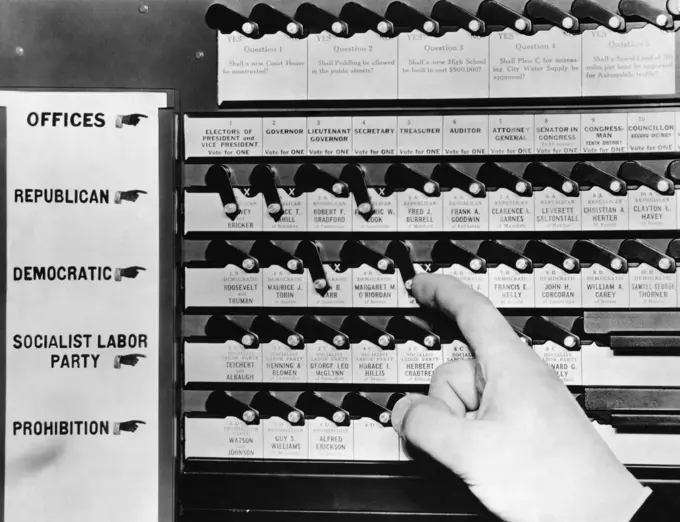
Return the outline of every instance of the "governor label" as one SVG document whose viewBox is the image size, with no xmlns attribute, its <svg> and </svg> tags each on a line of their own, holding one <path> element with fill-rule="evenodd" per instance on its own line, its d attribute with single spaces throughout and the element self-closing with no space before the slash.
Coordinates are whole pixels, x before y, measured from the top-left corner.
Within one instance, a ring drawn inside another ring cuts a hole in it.
<svg viewBox="0 0 680 522">
<path fill-rule="evenodd" d="M 353 276 L 353 306 L 356 308 L 396 308 L 398 305 L 397 294 L 397 274 L 384 274 L 370 266 L 366 265 L 362 265 L 352 270 Z"/>
<path fill-rule="evenodd" d="M 306 274 L 294 274 L 283 268 L 277 265 L 261 269 L 263 281 L 263 301 L 266 306 L 277 307 L 303 307 L 307 306 L 307 290 L 308 278 Z"/>
<path fill-rule="evenodd" d="M 645 186 L 640 186 L 637 190 L 628 190 L 629 210 L 629 226 L 630 230 L 670 230 L 675 229 L 677 217 L 676 200 L 675 195 L 663 195 Z"/>
<path fill-rule="evenodd" d="M 443 231 L 489 231 L 489 201 L 487 197 L 481 198 L 474 197 L 462 190 L 457 188 L 452 188 L 451 190 L 442 192 L 443 206 Z"/>
<path fill-rule="evenodd" d="M 262 458 L 263 450 L 263 431 L 261 425 L 249 425 L 234 417 L 227 417 L 222 419 L 185 417 L 184 427 L 185 433 L 184 451 L 187 458 L 218 458 L 241 459 L 257 459 Z"/>
<path fill-rule="evenodd" d="M 535 227 L 537 231 L 581 231 L 581 200 L 579 195 L 572 197 L 566 195 L 558 191 L 551 187 L 546 187 L 542 190 L 534 192 Z"/>
<path fill-rule="evenodd" d="M 443 116 L 400 116 L 398 119 L 398 154 L 409 156 L 436 155 L 441 155 L 443 140 L 442 136 L 443 124 Z"/>
<path fill-rule="evenodd" d="M 442 270 L 443 274 L 455 277 L 474 290 L 489 298 L 489 276 L 488 272 L 478 273 L 479 272 L 474 272 L 467 267 L 458 264 L 454 264 L 449 267 L 444 267 Z"/>
<path fill-rule="evenodd" d="M 675 32 L 661 30 L 650 23 L 640 28 L 635 28 L 624 34 L 604 29 L 583 31 L 582 40 L 583 55 L 582 62 L 582 95 L 586 97 L 593 96 L 647 95 L 675 94 Z"/>
<path fill-rule="evenodd" d="M 293 349 L 280 341 L 276 340 L 259 345 L 263 355 L 263 381 L 275 383 L 307 383 L 307 353 L 305 349 Z"/>
<path fill-rule="evenodd" d="M 337 197 L 322 189 L 318 189 L 307 194 L 308 217 L 307 226 L 307 232 L 351 232 L 352 228 L 352 203 L 351 196 L 343 198 Z"/>
<path fill-rule="evenodd" d="M 352 344 L 353 362 L 353 382 L 356 384 L 397 384 L 398 372 L 397 353 L 396 349 L 386 350 L 375 344 L 369 341 L 363 341 Z"/>
<path fill-rule="evenodd" d="M 352 117 L 332 117 L 316 118 L 310 117 L 307 121 L 307 131 L 308 141 L 307 148 L 309 156 L 348 156 L 352 154 Z"/>
<path fill-rule="evenodd" d="M 489 224 L 490 230 L 507 231 L 534 231 L 534 197 L 522 197 L 507 189 L 503 188 L 497 189 L 499 190 L 486 192 L 489 200 Z"/>
<path fill-rule="evenodd" d="M 535 114 L 535 149 L 537 154 L 577 154 L 581 152 L 581 119 L 580 114 Z"/>
<path fill-rule="evenodd" d="M 509 28 L 501 32 L 493 33 L 485 39 L 490 40 L 490 52 L 492 72 L 490 80 L 490 98 L 557 97 L 581 97 L 581 53 L 580 36 L 570 34 L 555 26 L 547 31 L 539 31 L 531 35 L 522 35 Z"/>
<path fill-rule="evenodd" d="M 400 438 L 395 429 L 391 426 L 386 426 L 370 418 L 360 418 L 352 421 L 354 436 L 354 461 L 399 461 L 399 446 Z"/>
<path fill-rule="evenodd" d="M 674 113 L 666 112 L 650 112 L 646 113 L 628 113 L 628 151 L 638 153 L 649 153 L 668 152 L 676 150 L 675 125 L 675 117 Z"/>
<path fill-rule="evenodd" d="M 518 272 L 518 271 L 503 264 L 497 267 L 488 269 L 489 277 L 489 298 L 498 308 L 532 308 L 535 306 L 534 301 L 535 294 L 534 287 L 534 273 L 527 274 Z"/>
<path fill-rule="evenodd" d="M 312 343 L 307 343 L 306 346 L 308 361 L 308 382 L 313 383 L 341 383 L 348 384 L 352 383 L 352 352 L 351 347 L 348 349 L 339 349 L 332 345 L 324 341 L 319 340 Z"/>
<path fill-rule="evenodd" d="M 534 114 L 514 114 L 512 115 L 489 115 L 490 137 L 489 147 L 492 155 L 511 155 L 534 154 Z"/>
<path fill-rule="evenodd" d="M 312 460 L 353 460 L 354 456 L 354 441 L 352 426 L 338 426 L 329 420 L 319 417 L 307 421 L 309 432 L 309 458 Z"/>
<path fill-rule="evenodd" d="M 323 296 L 315 289 L 308 270 L 305 270 L 305 274 L 308 281 L 307 288 L 307 307 L 351 307 L 353 299 L 352 288 L 352 270 L 342 267 L 339 262 L 331 264 L 324 264 L 324 270 L 329 289 Z"/>
<path fill-rule="evenodd" d="M 549 341 L 544 344 L 540 344 L 534 345 L 534 349 L 544 362 L 553 368 L 553 369 L 563 382 L 568 385 L 582 385 L 582 356 L 581 351 L 570 351 L 554 342 Z"/>
<path fill-rule="evenodd" d="M 415 189 L 406 189 L 402 192 L 397 192 L 398 218 L 398 231 L 402 232 L 421 231 L 429 232 L 442 230 L 443 225 L 442 221 L 443 217 L 442 211 L 443 207 L 443 202 L 441 197 L 431 197 L 426 195 Z"/>
<path fill-rule="evenodd" d="M 629 305 L 629 278 L 628 273 L 621 274 L 613 272 L 607 268 L 594 263 L 591 267 L 582 267 L 582 299 L 584 308 L 627 308 Z"/>
<path fill-rule="evenodd" d="M 445 155 L 485 155 L 489 153 L 489 115 L 475 115 L 443 116 L 443 146 Z"/>
<path fill-rule="evenodd" d="M 560 268 L 547 264 L 543 267 L 535 268 L 534 272 L 535 290 L 535 306 L 538 308 L 570 308 L 582 306 L 582 285 L 580 273 L 574 274 L 566 272 Z"/>
<path fill-rule="evenodd" d="M 257 232 L 262 231 L 263 199 L 261 194 L 252 194 L 252 189 L 247 187 L 242 189 L 234 187 L 234 195 L 240 211 L 237 217 L 232 220 L 225 212 L 224 206 L 218 194 L 213 192 L 184 192 L 184 232 L 220 232 L 224 231 L 237 232 Z"/>
<path fill-rule="evenodd" d="M 457 360 L 470 359 L 474 359 L 474 356 L 467 344 L 459 340 L 453 340 L 453 342 L 444 344 L 442 346 L 444 363 L 452 362 Z"/>
<path fill-rule="evenodd" d="M 637 267 L 629 267 L 630 299 L 630 307 L 649 308 L 675 308 L 677 305 L 677 277 L 675 273 L 664 273 L 653 267 L 646 264 L 641 264 Z"/>
<path fill-rule="evenodd" d="M 584 231 L 599 230 L 628 230 L 629 225 L 628 212 L 628 196 L 616 196 L 602 188 L 595 186 L 587 190 L 581 191 L 582 211 L 582 227 Z"/>
<path fill-rule="evenodd" d="M 308 93 L 307 88 L 308 52 L 306 39 L 294 39 L 281 32 L 255 40 L 236 33 L 224 34 L 218 33 L 218 103 L 234 101 L 301 100 L 307 99 Z"/>
<path fill-rule="evenodd" d="M 307 229 L 307 194 L 295 187 L 277 188 L 283 212 L 283 215 L 276 221 L 268 212 L 265 203 L 263 211 L 263 229 L 265 232 L 274 231 L 305 232 Z"/>
<path fill-rule="evenodd" d="M 352 197 L 353 211 L 353 232 L 397 231 L 398 214 L 397 209 L 397 193 L 388 194 L 383 186 L 374 188 L 368 188 L 369 196 L 374 209 L 373 215 L 367 220 L 359 214 L 357 205 Z"/>
<path fill-rule="evenodd" d="M 398 376 L 398 384 L 429 384 L 433 372 L 443 361 L 443 355 L 441 349 L 435 350 L 431 350 L 424 346 L 414 341 L 407 341 L 404 343 L 397 344 L 398 364 L 399 371 Z"/>
<path fill-rule="evenodd" d="M 262 307 L 262 273 L 247 273 L 239 267 L 232 265 L 228 265 L 224 268 L 185 268 L 185 307 L 194 307 L 227 306 L 234 307 Z"/>
<path fill-rule="evenodd" d="M 204 343 L 184 342 L 184 370 L 185 384 L 193 382 L 228 382 L 232 383 L 251 382 L 262 382 L 262 353 L 260 349 L 245 348 L 240 342 L 229 340 L 223 343 Z"/>
<path fill-rule="evenodd" d="M 307 36 L 309 65 L 308 80 L 308 100 L 322 100 L 397 99 L 397 39 L 382 37 L 372 31 L 356 34 L 349 38 L 339 38 L 325 31 L 320 34 Z"/>
<path fill-rule="evenodd" d="M 185 158 L 210 156 L 225 157 L 262 156 L 263 151 L 262 118 L 193 118 L 185 116 L 184 120 L 185 130 Z"/>
<path fill-rule="evenodd" d="M 308 425 L 294 426 L 279 417 L 272 417 L 261 421 L 263 433 L 263 459 L 304 460 L 309 458 L 308 443 Z"/>
<path fill-rule="evenodd" d="M 278 118 L 266 117 L 262 119 L 263 135 L 263 156 L 307 156 L 307 118 L 301 117 L 282 117 Z"/>
<path fill-rule="evenodd" d="M 353 155 L 358 156 L 392 156 L 397 155 L 397 116 L 379 116 L 377 117 L 353 117 L 352 121 L 353 135 L 352 139 L 353 143 Z"/>
<path fill-rule="evenodd" d="M 627 151 L 627 113 L 596 113 L 594 114 L 582 114 L 581 117 L 582 124 L 581 147 L 582 152 L 588 154 L 602 154 L 623 153 Z"/>
<path fill-rule="evenodd" d="M 489 94 L 489 47 L 488 38 L 475 37 L 463 30 L 448 32 L 436 38 L 429 37 L 418 30 L 398 35 L 399 49 L 399 99 L 447 99 L 470 98 L 487 98 Z"/>
</svg>

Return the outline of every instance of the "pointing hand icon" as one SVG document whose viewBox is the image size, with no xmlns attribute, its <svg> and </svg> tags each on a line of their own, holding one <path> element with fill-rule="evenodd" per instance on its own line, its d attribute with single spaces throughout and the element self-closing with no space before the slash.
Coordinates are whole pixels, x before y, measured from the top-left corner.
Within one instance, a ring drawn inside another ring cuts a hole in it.
<svg viewBox="0 0 680 522">
<path fill-rule="evenodd" d="M 137 201 L 137 200 L 141 194 L 147 194 L 147 192 L 143 190 L 130 190 L 128 191 L 120 191 L 116 192 L 115 197 L 115 203 L 120 204 L 124 201 L 128 201 L 133 202 Z"/>
<path fill-rule="evenodd" d="M 136 432 L 140 425 L 145 425 L 146 423 L 140 420 L 130 420 L 132 421 L 127 421 L 115 424 L 117 425 L 114 428 L 114 433 L 119 434 L 124 431 L 132 433 Z"/>
<path fill-rule="evenodd" d="M 120 281 L 124 278 L 134 279 L 138 276 L 141 271 L 146 271 L 145 267 L 135 266 L 123 268 L 116 269 L 115 278 L 116 281 Z"/>
<path fill-rule="evenodd" d="M 116 120 L 116 127 L 121 129 L 123 125 L 137 126 L 140 121 L 144 118 L 145 119 L 149 117 L 145 115 L 138 113 L 132 113 L 134 114 L 123 115 L 119 115 Z"/>
<path fill-rule="evenodd" d="M 141 358 L 145 358 L 148 356 L 141 354 L 127 354 L 129 355 L 116 356 L 114 360 L 114 368 L 119 369 L 122 365 L 132 366 L 132 367 L 136 366 Z"/>
</svg>

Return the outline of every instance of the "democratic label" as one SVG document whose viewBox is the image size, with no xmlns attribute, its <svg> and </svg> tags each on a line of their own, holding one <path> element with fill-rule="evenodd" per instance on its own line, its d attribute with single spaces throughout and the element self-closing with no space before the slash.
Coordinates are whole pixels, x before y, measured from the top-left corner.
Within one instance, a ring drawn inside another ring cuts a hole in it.
<svg viewBox="0 0 680 522">
<path fill-rule="evenodd" d="M 349 38 L 338 38 L 325 31 L 319 34 L 308 36 L 308 58 L 309 62 L 308 81 L 308 99 L 316 100 L 397 99 L 397 39 L 384 38 L 372 31 L 356 34 Z"/>
<path fill-rule="evenodd" d="M 263 231 L 276 231 L 280 232 L 287 231 L 305 232 L 307 229 L 307 194 L 301 191 L 296 187 L 277 188 L 283 214 L 277 221 L 267 211 L 266 204 L 263 213 Z"/>
<path fill-rule="evenodd" d="M 452 362 L 457 360 L 472 359 L 475 357 L 467 344 L 459 340 L 455 339 L 450 343 L 444 343 L 442 346 L 444 362 Z"/>
<path fill-rule="evenodd" d="M 399 91 L 398 95 L 400 99 L 440 99 L 485 98 L 489 96 L 489 38 L 476 37 L 463 30 L 446 33 L 437 38 L 432 38 L 416 30 L 411 32 L 403 33 L 398 36 L 399 50 Z"/>
<path fill-rule="evenodd" d="M 534 273 L 521 273 L 514 269 L 501 263 L 499 266 L 488 269 L 489 275 L 489 297 L 495 306 L 502 308 L 533 308 L 535 295 L 534 284 Z"/>
<path fill-rule="evenodd" d="M 499 188 L 498 190 L 486 192 L 489 200 L 489 226 L 491 230 L 506 231 L 533 231 L 535 226 L 534 219 L 534 198 L 521 196 L 504 188 Z"/>
<path fill-rule="evenodd" d="M 509 28 L 501 32 L 497 32 L 488 37 L 490 41 L 490 53 L 492 73 L 490 77 L 490 98 L 557 97 L 577 97 L 581 95 L 581 41 L 579 36 L 570 34 L 555 26 L 547 31 L 539 31 L 531 35 L 522 35 Z"/>
<path fill-rule="evenodd" d="M 582 385 L 582 356 L 580 350 L 570 351 L 566 348 L 552 341 L 549 341 L 543 344 L 538 344 L 534 345 L 534 349 L 544 362 L 553 368 L 553 369 L 564 383 L 568 385 Z"/>
<path fill-rule="evenodd" d="M 467 115 L 443 116 L 443 144 L 444 154 L 449 155 L 485 155 L 489 153 L 489 116 L 484 114 L 478 115 Z"/>
<path fill-rule="evenodd" d="M 369 186 L 368 190 L 370 199 L 374 212 L 368 220 L 358 212 L 358 206 L 353 199 L 353 232 L 397 231 L 398 215 L 397 193 L 387 193 L 386 188 L 382 187 L 373 188 Z"/>
<path fill-rule="evenodd" d="M 397 353 L 395 349 L 387 350 L 369 341 L 364 340 L 357 343 L 352 343 L 353 363 L 353 382 L 356 384 L 396 384 L 398 377 L 398 366 Z"/>
<path fill-rule="evenodd" d="M 677 305 L 677 277 L 675 273 L 665 273 L 649 265 L 643 263 L 638 266 L 629 266 L 630 299 L 630 306 L 642 308 L 675 308 Z"/>
<path fill-rule="evenodd" d="M 352 421 L 354 437 L 354 461 L 399 461 L 399 444 L 400 438 L 395 429 L 391 426 L 385 426 L 375 420 L 370 418 L 363 417 Z"/>
<path fill-rule="evenodd" d="M 624 113 L 616 113 L 609 112 L 605 113 L 583 114 L 581 116 L 582 125 L 581 142 L 581 150 L 583 153 L 598 154 L 604 154 L 621 153 L 626 152 L 628 135 L 627 128 L 627 115 Z"/>
<path fill-rule="evenodd" d="M 535 268 L 534 273 L 535 295 L 535 306 L 538 308 L 568 308 L 581 307 L 582 303 L 582 285 L 580 273 L 569 273 L 551 264 L 547 264 L 543 267 Z"/>
<path fill-rule="evenodd" d="M 266 117 L 262 119 L 263 138 L 263 156 L 307 156 L 307 118 L 301 117 Z"/>
<path fill-rule="evenodd" d="M 260 349 L 245 348 L 240 342 L 229 340 L 223 343 L 204 343 L 184 342 L 184 376 L 186 384 L 193 382 L 219 382 L 242 383 L 262 382 L 262 353 Z"/>
<path fill-rule="evenodd" d="M 281 32 L 254 40 L 237 33 L 224 34 L 218 33 L 218 103 L 236 101 L 307 100 L 308 94 L 307 84 L 308 80 L 308 48 L 306 39 L 294 39 Z"/>
<path fill-rule="evenodd" d="M 397 294 L 397 276 L 396 272 L 392 274 L 385 274 L 368 265 L 364 264 L 360 266 L 352 269 L 353 305 L 356 308 L 396 308 L 398 305 Z"/>
<path fill-rule="evenodd" d="M 481 272 L 472 271 L 469 267 L 463 266 L 459 264 L 454 264 L 450 266 L 442 269 L 443 274 L 455 277 L 474 290 L 489 298 L 489 275 L 487 271 Z"/>
<path fill-rule="evenodd" d="M 353 145 L 353 155 L 358 156 L 390 156 L 397 155 L 397 131 L 398 129 L 396 116 L 375 116 L 361 117 L 353 117 L 352 122 L 353 135 L 352 139 Z"/>
<path fill-rule="evenodd" d="M 580 114 L 535 114 L 535 152 L 538 154 L 577 154 L 581 152 L 581 119 Z"/>
<path fill-rule="evenodd" d="M 308 367 L 308 382 L 313 383 L 321 383 L 348 384 L 352 383 L 352 352 L 351 347 L 344 349 L 340 349 L 322 340 L 312 342 L 306 344 Z"/>
<path fill-rule="evenodd" d="M 641 186 L 637 189 L 628 191 L 629 211 L 629 230 L 668 230 L 675 229 L 677 218 L 676 199 L 674 195 L 669 195 L 661 194 L 646 186 Z"/>
<path fill-rule="evenodd" d="M 398 343 L 396 347 L 398 358 L 398 384 L 429 384 L 434 371 L 443 361 L 442 349 L 430 349 L 414 341 L 409 340 L 402 343 Z"/>
<path fill-rule="evenodd" d="M 328 289 L 321 292 L 316 290 L 314 286 L 308 271 L 305 271 L 308 281 L 307 290 L 307 306 L 312 307 L 351 307 L 353 302 L 352 283 L 352 270 L 337 263 L 331 264 L 324 264 L 324 269 L 326 280 L 328 285 Z"/>
<path fill-rule="evenodd" d="M 352 426 L 339 426 L 327 419 L 320 417 L 307 420 L 309 435 L 309 458 L 312 460 L 353 460 L 354 456 L 354 440 Z"/>
<path fill-rule="evenodd" d="M 443 231 L 485 231 L 489 230 L 489 201 L 487 197 L 480 198 L 474 197 L 470 194 L 458 188 L 453 188 L 450 190 L 442 192 L 443 206 Z"/>
<path fill-rule="evenodd" d="M 674 113 L 666 112 L 643 112 L 638 113 L 628 113 L 628 127 L 627 125 L 628 139 L 627 144 L 629 152 L 640 153 L 655 153 L 668 152 L 676 150 L 675 121 Z"/>
<path fill-rule="evenodd" d="M 489 122 L 490 133 L 489 138 L 489 150 L 492 155 L 516 155 L 533 154 L 535 143 L 534 118 L 533 114 L 508 114 L 504 115 L 489 115 Z"/>
<path fill-rule="evenodd" d="M 307 383 L 307 353 L 305 349 L 294 349 L 278 340 L 273 340 L 270 342 L 260 344 L 263 356 L 263 381 L 275 383 Z"/>
<path fill-rule="evenodd" d="M 578 192 L 575 197 L 565 194 L 551 187 L 546 187 L 542 190 L 534 191 L 535 230 L 540 231 L 581 231 L 581 200 Z M 578 189 L 574 189 L 575 193 Z"/>
<path fill-rule="evenodd" d="M 589 30 L 582 33 L 582 95 L 587 97 L 592 96 L 649 95 L 675 94 L 675 33 L 671 31 L 663 31 L 649 23 L 642 27 L 633 29 L 623 34 L 605 29 Z"/>
<path fill-rule="evenodd" d="M 184 424 L 185 435 L 184 450 L 186 458 L 216 458 L 239 459 L 261 459 L 263 454 L 263 434 L 262 425 L 249 425 L 237 418 L 229 416 L 225 418 L 202 418 L 186 417 Z"/>
<path fill-rule="evenodd" d="M 307 134 L 308 140 L 307 149 L 309 156 L 347 156 L 352 154 L 352 118 L 349 116 L 345 117 L 325 117 L 323 118 L 311 117 L 307 119 Z"/>
<path fill-rule="evenodd" d="M 249 307 L 262 307 L 262 272 L 250 273 L 246 272 L 241 268 L 234 265 L 228 265 L 223 268 L 185 268 L 185 307 L 208 307 L 212 306 Z"/>
<path fill-rule="evenodd" d="M 397 193 L 398 223 L 397 230 L 401 232 L 424 231 L 437 231 L 442 230 L 443 224 L 443 201 L 441 196 L 435 197 L 431 197 L 415 189 L 409 188 Z"/>
<path fill-rule="evenodd" d="M 628 212 L 629 205 L 628 200 L 628 195 L 621 196 L 617 196 L 600 187 L 594 186 L 589 189 L 581 191 L 582 213 L 582 228 L 584 231 L 607 230 L 627 230 L 629 225 Z"/>
<path fill-rule="evenodd" d="M 307 232 L 351 232 L 352 228 L 352 202 L 351 197 L 340 198 L 322 189 L 318 189 L 314 191 L 307 193 Z"/>
<path fill-rule="evenodd" d="M 284 420 L 275 416 L 261 421 L 263 434 L 263 459 L 299 460 L 305 460 L 309 458 L 308 441 L 309 443 L 308 425 L 295 426 Z"/>
<path fill-rule="evenodd" d="M 398 154 L 410 156 L 437 155 L 441 155 L 443 140 L 442 134 L 443 128 L 443 116 L 398 116 Z"/>
<path fill-rule="evenodd" d="M 589 267 L 582 267 L 582 300 L 584 308 L 627 308 L 629 305 L 629 278 L 628 273 L 616 273 L 598 264 L 594 264 Z"/>
<path fill-rule="evenodd" d="M 241 232 L 257 232 L 262 231 L 263 201 L 261 194 L 254 194 L 251 188 L 247 187 L 242 189 L 234 187 L 234 196 L 240 212 L 235 219 L 231 219 L 226 213 L 218 193 L 184 191 L 184 232 L 216 232 L 220 231 Z"/>
<path fill-rule="evenodd" d="M 307 290 L 308 278 L 305 273 L 299 274 L 291 273 L 288 270 L 277 265 L 271 265 L 273 266 L 261 269 L 262 275 L 263 301 L 267 306 L 276 307 L 305 307 L 307 304 Z"/>
</svg>

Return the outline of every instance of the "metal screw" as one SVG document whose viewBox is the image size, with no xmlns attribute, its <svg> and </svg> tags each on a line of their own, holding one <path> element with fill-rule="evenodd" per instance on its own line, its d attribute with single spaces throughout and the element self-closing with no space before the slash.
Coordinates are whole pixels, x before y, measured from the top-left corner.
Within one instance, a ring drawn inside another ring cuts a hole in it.
<svg viewBox="0 0 680 522">
<path fill-rule="evenodd" d="M 243 260 L 241 265 L 244 270 L 249 271 L 254 269 L 256 265 L 254 260 L 250 258 L 247 258 Z"/>
<path fill-rule="evenodd" d="M 317 279 L 313 281 L 313 285 L 316 290 L 323 290 L 327 285 L 327 281 L 324 279 Z"/>
<path fill-rule="evenodd" d="M 390 412 L 385 411 L 380 413 L 379 417 L 379 421 L 383 424 L 387 424 L 390 422 L 391 416 Z"/>
<path fill-rule="evenodd" d="M 386 21 L 382 21 L 378 23 L 377 27 L 377 31 L 382 34 L 388 33 L 389 29 L 389 25 Z"/>
<path fill-rule="evenodd" d="M 474 182 L 469 185 L 469 191 L 471 194 L 476 195 L 480 193 L 482 189 L 481 185 L 476 182 Z"/>
<path fill-rule="evenodd" d="M 423 345 L 428 348 L 429 348 L 433 347 L 436 343 L 436 339 L 433 335 L 429 335 L 425 337 L 423 341 Z"/>
<path fill-rule="evenodd" d="M 299 262 L 295 259 L 289 259 L 286 265 L 288 270 L 292 272 L 298 270 L 299 266 Z"/>
<path fill-rule="evenodd" d="M 287 339 L 287 344 L 291 347 L 296 347 L 300 344 L 300 340 L 299 336 L 295 335 L 289 335 Z"/>
<path fill-rule="evenodd" d="M 301 417 L 301 416 L 300 412 L 294 410 L 290 412 L 289 412 L 287 416 L 287 419 L 289 423 L 294 424 L 300 421 Z"/>
<path fill-rule="evenodd" d="M 568 348 L 572 348 L 576 345 L 576 341 L 575 337 L 571 336 L 566 336 L 563 341 L 563 345 Z"/>
<path fill-rule="evenodd" d="M 623 261 L 619 258 L 615 258 L 611 260 L 610 265 L 611 269 L 615 271 L 621 270 L 623 266 Z"/>
<path fill-rule="evenodd" d="M 205 55 L 203 51 L 196 51 L 194 56 L 196 60 L 200 60 L 204 58 Z"/>
<path fill-rule="evenodd" d="M 332 192 L 337 195 L 339 195 L 343 193 L 344 191 L 344 185 L 341 183 L 334 183 L 332 187 Z"/>
<path fill-rule="evenodd" d="M 333 33 L 338 34 L 342 33 L 344 30 L 344 24 L 341 22 L 337 21 L 332 24 L 331 29 Z"/>
<path fill-rule="evenodd" d="M 226 214 L 233 214 L 237 212 L 238 208 L 237 204 L 235 203 L 228 203 L 224 206 L 224 210 Z"/>
<path fill-rule="evenodd" d="M 277 203 L 272 203 L 267 206 L 267 210 L 270 215 L 274 215 L 278 214 L 281 210 L 281 205 Z"/>
<path fill-rule="evenodd" d="M 245 410 L 242 415 L 242 419 L 247 423 L 249 423 L 255 420 L 256 416 L 254 411 L 250 410 Z"/>
<path fill-rule="evenodd" d="M 148 5 L 142 4 L 138 7 L 138 11 L 142 14 L 146 14 L 147 13 L 149 9 Z"/>
<path fill-rule="evenodd" d="M 431 21 L 426 21 L 423 25 L 423 31 L 426 33 L 430 33 L 434 31 L 435 29 L 435 24 Z"/>
<path fill-rule="evenodd" d="M 670 269 L 672 264 L 670 259 L 666 257 L 662 257 L 659 261 L 658 265 L 661 270 L 666 270 Z"/>
<path fill-rule="evenodd" d="M 574 187 L 572 183 L 567 181 L 565 181 L 562 185 L 562 191 L 567 194 L 569 194 L 573 192 L 574 191 Z"/>
<path fill-rule="evenodd" d="M 470 269 L 475 272 L 480 270 L 482 268 L 483 264 L 480 258 L 474 258 L 470 260 L 469 265 Z"/>
<path fill-rule="evenodd" d="M 423 186 L 423 191 L 427 194 L 432 194 L 435 192 L 436 188 L 435 184 L 431 182 L 426 182 Z"/>
<path fill-rule="evenodd" d="M 669 190 L 670 186 L 669 182 L 666 180 L 660 180 L 657 184 L 656 186 L 659 192 L 665 192 Z"/>
<path fill-rule="evenodd" d="M 246 34 L 247 35 L 249 35 L 253 33 L 255 29 L 255 25 L 251 22 L 244 22 L 242 26 L 242 32 Z"/>
<path fill-rule="evenodd" d="M 668 16 L 663 14 L 661 14 L 657 16 L 656 21 L 657 25 L 664 27 L 665 27 L 668 22 Z"/>
<path fill-rule="evenodd" d="M 617 193 L 621 191 L 623 187 L 621 182 L 617 180 L 615 180 L 610 183 L 609 187 L 611 191 L 612 192 Z"/>
<path fill-rule="evenodd" d="M 333 339 L 333 343 L 336 347 L 340 347 L 344 346 L 346 342 L 346 338 L 344 336 L 340 335 L 336 335 Z"/>
<path fill-rule="evenodd" d="M 291 22 L 286 26 L 286 30 L 290 35 L 294 35 L 298 33 L 299 29 L 298 25 L 295 23 Z"/>
<path fill-rule="evenodd" d="M 516 269 L 520 271 L 524 270 L 528 267 L 528 263 L 527 259 L 523 258 L 518 258 L 515 263 L 515 265 Z"/>
<path fill-rule="evenodd" d="M 20 57 L 23 56 L 25 52 L 23 47 L 19 46 L 18 45 L 15 49 L 15 54 Z"/>
<path fill-rule="evenodd" d="M 568 271 L 572 271 L 576 267 L 576 263 L 574 259 L 572 258 L 565 258 L 562 264 L 564 269 Z"/>
<path fill-rule="evenodd" d="M 514 26 L 516 30 L 521 32 L 526 30 L 527 28 L 527 24 L 525 20 L 520 18 L 519 18 L 515 21 Z"/>
<path fill-rule="evenodd" d="M 406 281 L 405 282 L 405 288 L 408 290 L 406 291 L 411 291 L 413 285 L 413 281 L 414 280 L 410 279 Z"/>
<path fill-rule="evenodd" d="M 522 194 L 526 192 L 528 188 L 527 184 L 522 181 L 520 181 L 516 183 L 515 188 L 516 192 L 520 194 Z"/>
<path fill-rule="evenodd" d="M 368 214 L 372 209 L 372 207 L 371 203 L 370 203 L 364 202 L 366 203 L 361 203 L 358 208 L 358 210 L 360 214 Z"/>
<path fill-rule="evenodd" d="M 341 424 L 346 421 L 346 416 L 345 412 L 341 411 L 337 411 L 333 414 L 332 419 L 336 424 Z"/>
<path fill-rule="evenodd" d="M 565 17 L 562 21 L 562 26 L 563 28 L 568 30 L 573 28 L 574 27 L 574 23 L 573 19 L 569 17 Z"/>
<path fill-rule="evenodd" d="M 390 345 L 391 339 L 388 335 L 382 334 L 378 339 L 378 345 L 382 347 L 386 347 Z"/>
<path fill-rule="evenodd" d="M 525 344 L 530 344 L 530 340 L 525 337 L 520 336 L 519 339 Z"/>
<path fill-rule="evenodd" d="M 621 19 L 617 16 L 613 16 L 608 20 L 608 24 L 611 28 L 615 29 L 618 29 L 621 25 Z"/>
<path fill-rule="evenodd" d="M 481 24 L 476 20 L 471 20 L 468 25 L 469 30 L 474 33 L 475 32 L 479 31 L 481 27 Z"/>
<path fill-rule="evenodd" d="M 241 340 L 241 344 L 244 346 L 252 346 L 255 340 L 253 336 L 249 334 L 246 334 L 242 336 Z"/>
<path fill-rule="evenodd" d="M 384 271 L 388 270 L 388 269 L 390 265 L 390 261 L 387 258 L 383 258 L 378 261 L 377 266 L 379 270 L 384 272 Z"/>
</svg>

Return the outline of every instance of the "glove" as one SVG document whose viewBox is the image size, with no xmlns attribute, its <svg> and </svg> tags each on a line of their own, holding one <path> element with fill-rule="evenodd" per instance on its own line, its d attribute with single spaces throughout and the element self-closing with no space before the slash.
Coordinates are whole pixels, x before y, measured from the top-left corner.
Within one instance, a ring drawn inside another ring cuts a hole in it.
<svg viewBox="0 0 680 522">
<path fill-rule="evenodd" d="M 114 277 L 116 281 L 120 281 L 124 278 L 134 279 L 138 276 L 140 272 L 147 270 L 143 267 L 137 266 L 131 266 L 133 267 L 121 268 L 117 268 L 115 271 Z"/>
<path fill-rule="evenodd" d="M 124 365 L 135 367 L 138 363 L 140 358 L 146 358 L 146 355 L 140 354 L 129 354 L 127 355 L 119 356 L 115 356 L 114 361 L 114 369 L 120 369 Z"/>
<path fill-rule="evenodd" d="M 116 204 L 120 204 L 124 201 L 136 202 L 140 194 L 147 194 L 147 192 L 142 190 L 131 190 L 129 191 L 117 191 L 115 194 L 115 198 L 114 200 Z"/>
<path fill-rule="evenodd" d="M 140 122 L 142 118 L 146 119 L 148 116 L 138 113 L 132 113 L 134 114 L 122 115 L 118 115 L 115 124 L 117 128 L 122 128 L 123 125 L 129 125 L 136 126 Z"/>
<path fill-rule="evenodd" d="M 414 278 L 412 288 L 415 299 L 422 305 L 441 310 L 457 323 L 477 358 L 446 363 L 434 371 L 427 396 L 408 395 L 395 404 L 392 416 L 393 427 L 409 442 L 443 464 L 462 478 L 485 506 L 506 522 L 628 522 L 651 492 L 642 486 L 617 459 L 591 425 L 587 417 L 567 388 L 530 347 L 521 342 L 512 328 L 488 299 L 453 277 L 434 275 L 419 275 Z"/>
<path fill-rule="evenodd" d="M 146 423 L 140 420 L 133 420 L 114 424 L 114 434 L 119 435 L 124 431 L 128 432 L 133 433 L 138 429 L 139 425 L 145 425 Z"/>
</svg>

